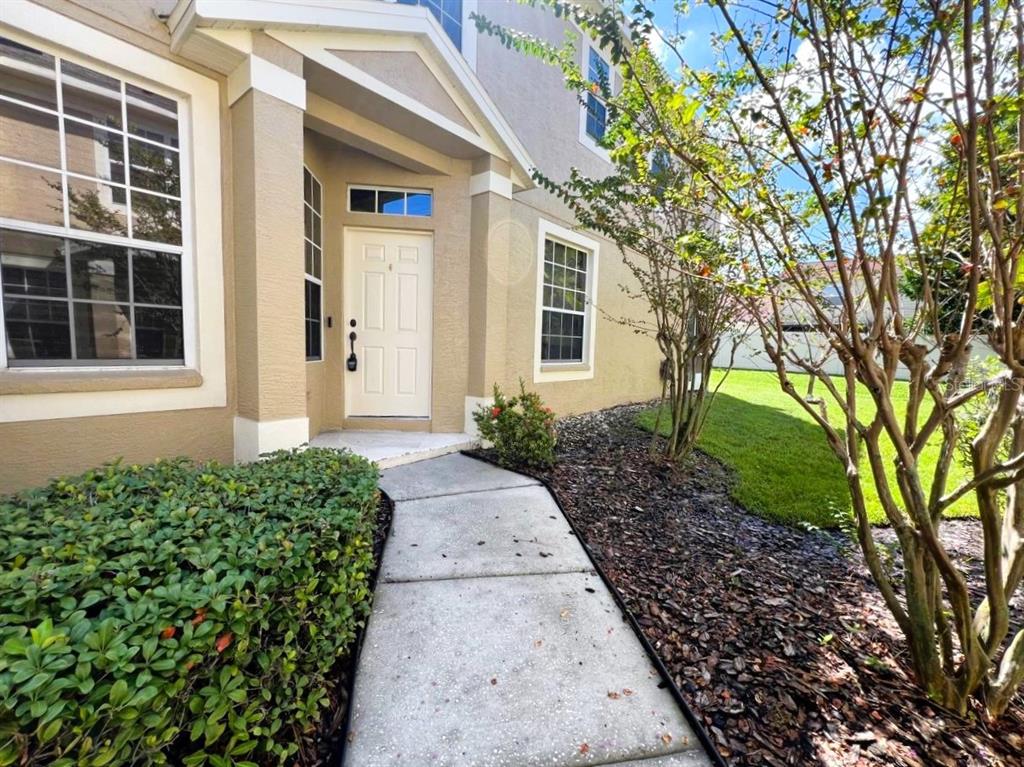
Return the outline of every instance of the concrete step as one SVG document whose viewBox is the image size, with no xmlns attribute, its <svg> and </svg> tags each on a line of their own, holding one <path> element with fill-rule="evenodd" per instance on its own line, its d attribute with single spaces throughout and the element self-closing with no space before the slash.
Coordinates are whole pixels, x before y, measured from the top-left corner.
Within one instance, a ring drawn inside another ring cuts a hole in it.
<svg viewBox="0 0 1024 767">
<path fill-rule="evenodd" d="M 321 433 L 310 441 L 310 446 L 346 449 L 375 462 L 381 470 L 438 457 L 476 447 L 479 443 L 475 437 L 465 433 L 408 432 L 395 430 L 340 430 Z"/>
</svg>

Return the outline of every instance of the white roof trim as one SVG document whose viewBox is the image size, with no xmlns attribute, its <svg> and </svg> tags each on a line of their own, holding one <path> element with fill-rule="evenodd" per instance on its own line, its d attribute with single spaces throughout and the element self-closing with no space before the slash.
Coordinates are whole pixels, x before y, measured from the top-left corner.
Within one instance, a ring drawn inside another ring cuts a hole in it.
<svg viewBox="0 0 1024 767">
<path fill-rule="evenodd" d="M 327 45 L 339 46 L 344 44 L 344 38 L 339 38 L 336 33 L 299 32 L 272 30 L 267 34 L 301 53 L 307 58 L 340 75 L 370 89 L 376 94 L 421 116 L 462 140 L 492 154 L 502 151 L 496 143 L 488 140 L 485 133 L 479 135 L 435 111 L 408 95 L 379 80 L 341 58 L 330 53 Z"/>
<path fill-rule="evenodd" d="M 365 0 L 180 0 L 168 19 L 173 49 L 178 51 L 196 28 L 223 26 L 279 30 L 275 37 L 295 39 L 290 33 L 300 31 L 377 33 L 415 36 L 425 43 L 426 51 L 442 65 L 453 82 L 469 99 L 473 109 L 485 123 L 488 132 L 504 149 L 513 170 L 513 179 L 518 187 L 526 188 L 534 186 L 529 174 L 535 166 L 526 149 L 480 83 L 472 69 L 427 9 L 420 6 Z M 442 118 L 441 127 L 451 131 L 451 122 Z M 390 90 L 380 92 L 391 100 L 395 100 Z"/>
</svg>

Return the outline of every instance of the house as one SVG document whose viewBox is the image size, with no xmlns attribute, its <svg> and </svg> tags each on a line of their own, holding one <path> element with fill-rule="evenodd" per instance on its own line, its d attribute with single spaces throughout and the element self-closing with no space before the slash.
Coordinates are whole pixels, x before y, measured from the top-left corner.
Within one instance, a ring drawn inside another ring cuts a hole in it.
<svg viewBox="0 0 1024 767">
<path fill-rule="evenodd" d="M 785 369 L 793 374 L 807 371 L 793 359 L 799 360 L 826 375 L 844 376 L 844 363 L 832 345 L 833 335 L 820 322 L 806 296 L 787 278 L 774 289 L 780 321 L 779 340 L 773 343 L 784 351 Z M 733 332 L 724 337 L 713 360 L 715 367 L 765 371 L 776 371 L 776 365 L 768 355 L 753 313 L 741 318 Z M 817 297 L 814 303 L 836 328 L 849 328 L 837 260 L 807 261 L 800 266 L 808 289 Z M 853 261 L 855 268 L 848 269 L 851 291 L 861 333 L 867 333 L 872 326 L 874 314 L 868 298 L 867 283 L 859 265 L 866 262 Z M 973 339 L 969 349 L 970 366 L 979 370 L 1001 365 L 990 345 L 979 335 Z M 925 324 L 917 332 L 915 341 L 925 347 L 927 360 L 938 362 L 940 345 Z M 907 323 L 920 314 L 920 302 L 901 292 L 898 296 L 898 313 Z M 770 318 L 774 308 L 769 299 L 763 298 L 759 310 L 763 318 Z M 911 373 L 901 362 L 895 369 L 895 379 L 908 381 Z M 873 282 L 877 282 L 880 272 L 877 262 L 868 262 Z M 768 328 L 774 327 L 774 320 L 767 319 Z"/>
<path fill-rule="evenodd" d="M 6 0 L 0 4 L 0 320 L 0 490 L 13 490 L 120 457 L 132 463 L 173 455 L 244 461 L 270 450 L 297 446 L 326 431 L 354 429 L 464 432 L 495 382 L 512 388 L 521 377 L 562 415 L 655 396 L 659 392 L 657 348 L 614 320 L 640 310 L 619 288 L 629 277 L 614 244 L 575 228 L 567 208 L 530 181 L 534 166 L 558 178 L 574 166 L 598 175 L 610 166 L 597 140 L 606 127 L 601 100 L 568 92 L 558 71 L 476 32 L 471 12 L 559 42 L 574 34 L 582 64 L 595 78 L 608 61 L 577 29 L 543 10 L 492 0 L 123 0 Z"/>
</svg>

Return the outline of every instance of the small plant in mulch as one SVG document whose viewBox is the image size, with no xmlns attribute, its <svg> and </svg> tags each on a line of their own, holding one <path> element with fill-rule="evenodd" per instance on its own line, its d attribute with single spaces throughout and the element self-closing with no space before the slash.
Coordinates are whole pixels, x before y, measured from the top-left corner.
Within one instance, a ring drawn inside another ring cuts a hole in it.
<svg viewBox="0 0 1024 767">
<path fill-rule="evenodd" d="M 508 398 L 498 385 L 494 384 L 492 405 L 481 405 L 474 414 L 474 420 L 482 438 L 493 444 L 497 459 L 501 465 L 511 468 L 546 468 L 554 464 L 556 439 L 554 426 L 555 416 L 551 409 L 546 407 L 538 393 L 526 391 L 524 381 L 519 379 L 520 394 Z"/>
</svg>

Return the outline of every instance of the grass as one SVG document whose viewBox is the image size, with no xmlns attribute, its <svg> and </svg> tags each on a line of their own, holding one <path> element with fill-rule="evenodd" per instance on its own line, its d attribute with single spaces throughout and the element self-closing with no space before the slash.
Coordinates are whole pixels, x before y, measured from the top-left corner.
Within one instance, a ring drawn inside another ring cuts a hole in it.
<svg viewBox="0 0 1024 767">
<path fill-rule="evenodd" d="M 774 373 L 757 371 L 735 370 L 730 373 L 715 400 L 698 444 L 701 449 L 732 468 L 738 479 L 733 491 L 734 498 L 749 510 L 784 524 L 835 527 L 853 514 L 842 467 L 827 445 L 823 432 L 795 401 L 783 392 Z M 870 485 L 870 472 L 864 457 L 861 468 L 865 483 L 869 517 L 874 524 L 886 524 L 886 519 L 876 492 Z M 919 466 L 924 479 L 933 476 L 941 435 L 923 450 Z M 977 516 L 977 509 L 973 496 L 968 495 L 953 505 L 947 514 L 951 516 Z M 955 487 L 967 477 L 966 469 L 955 460 L 950 471 L 949 488 Z M 902 414 L 908 393 L 906 384 L 898 383 L 895 392 L 896 404 Z M 656 413 L 653 409 L 638 416 L 642 427 L 653 430 Z M 859 409 L 871 407 L 870 397 L 865 389 L 857 394 Z M 792 379 L 799 392 L 806 390 L 807 376 L 793 374 Z M 896 451 L 886 443 L 884 453 L 887 466 L 891 466 Z M 889 480 L 893 495 L 898 497 L 894 478 Z M 833 405 L 834 415 L 839 416 L 838 408 Z M 721 374 L 716 372 L 715 385 Z"/>
</svg>

